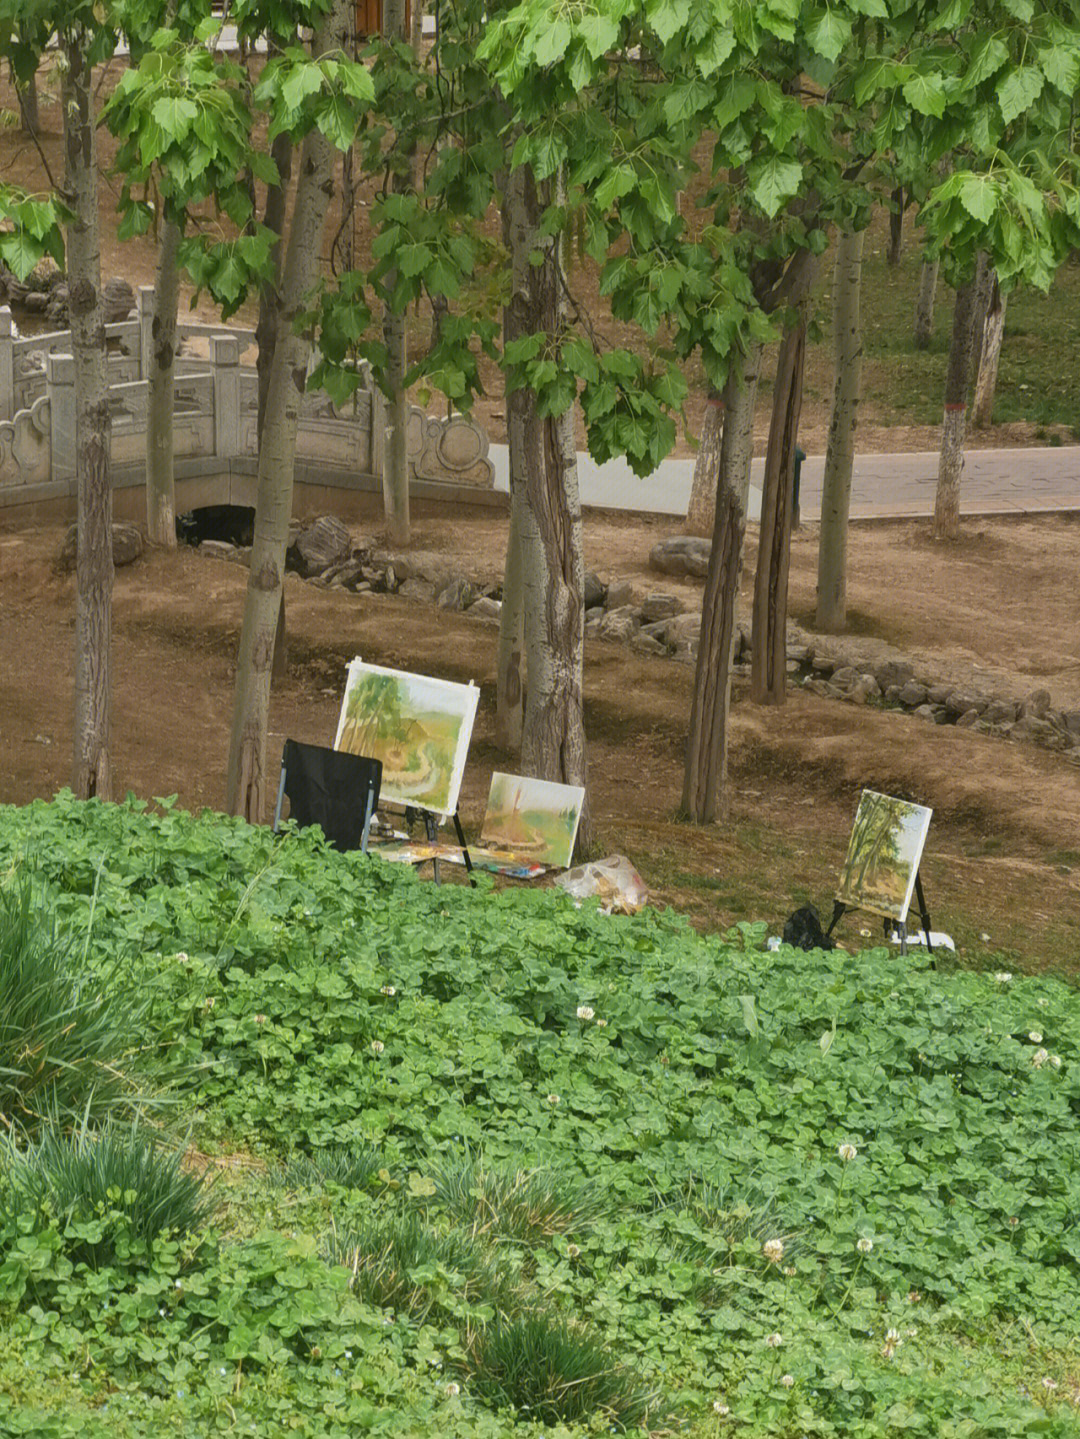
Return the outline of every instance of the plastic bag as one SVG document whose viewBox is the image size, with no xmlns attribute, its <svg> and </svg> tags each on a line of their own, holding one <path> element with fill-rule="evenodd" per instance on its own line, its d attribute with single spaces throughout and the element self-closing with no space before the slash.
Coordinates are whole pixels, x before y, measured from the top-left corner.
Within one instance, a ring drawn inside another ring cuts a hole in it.
<svg viewBox="0 0 1080 1439">
<path fill-rule="evenodd" d="M 578 866 L 555 878 L 554 883 L 565 890 L 578 901 L 592 897 L 600 898 L 602 912 L 632 914 L 644 906 L 648 899 L 648 891 L 640 875 L 625 856 L 615 855 L 602 860 Z"/>
</svg>

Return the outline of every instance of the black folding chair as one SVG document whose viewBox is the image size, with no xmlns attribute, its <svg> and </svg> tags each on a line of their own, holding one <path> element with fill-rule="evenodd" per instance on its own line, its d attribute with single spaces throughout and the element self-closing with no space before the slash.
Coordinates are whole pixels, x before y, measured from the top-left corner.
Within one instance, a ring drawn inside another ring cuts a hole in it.
<svg viewBox="0 0 1080 1439">
<path fill-rule="evenodd" d="M 304 744 L 288 739 L 283 748 L 281 774 L 273 827 L 277 832 L 285 795 L 290 799 L 290 817 L 302 827 L 318 824 L 332 847 L 340 851 L 367 850 L 370 825 L 381 792 L 382 761 L 319 746 Z"/>
</svg>

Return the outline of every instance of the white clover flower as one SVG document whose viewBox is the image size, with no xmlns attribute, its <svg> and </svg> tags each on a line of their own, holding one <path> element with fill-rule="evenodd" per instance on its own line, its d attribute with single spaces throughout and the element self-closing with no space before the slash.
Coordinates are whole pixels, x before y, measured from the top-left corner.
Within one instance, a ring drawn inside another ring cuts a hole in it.
<svg viewBox="0 0 1080 1439">
<path fill-rule="evenodd" d="M 576 1015 L 579 1020 L 590 1021 L 594 1018 L 594 1012 L 593 1008 L 587 1005 L 581 1005 L 577 1007 Z"/>
<path fill-rule="evenodd" d="M 213 996 L 208 996 L 204 1002 L 204 1007 L 207 1009 L 213 1009 L 216 1003 L 216 998 Z"/>
<path fill-rule="evenodd" d="M 1035 1068 L 1041 1068 L 1046 1064 L 1050 1057 L 1048 1051 L 1044 1048 L 1039 1048 L 1032 1053 L 1031 1062 Z"/>
<path fill-rule="evenodd" d="M 785 1374 L 781 1376 L 779 1383 L 786 1388 L 791 1388 L 794 1384 L 794 1377 L 790 1374 Z"/>
<path fill-rule="evenodd" d="M 795 1266 L 784 1266 L 782 1271 L 785 1276 L 794 1278 L 797 1272 Z"/>
<path fill-rule="evenodd" d="M 460 1393 L 460 1385 L 452 1380 L 445 1385 L 445 1394 L 450 1397 L 457 1397 Z"/>
<path fill-rule="evenodd" d="M 552 1107 L 557 1106 L 560 1102 L 560 1096 L 555 1093 L 549 1093 L 547 1096 L 547 1103 Z"/>
<path fill-rule="evenodd" d="M 1011 972 L 1005 971 L 1000 971 L 995 973 L 994 978 L 997 983 L 1005 984 L 1011 982 L 1013 976 Z"/>
<path fill-rule="evenodd" d="M 840 1159 L 846 1163 L 853 1161 L 857 1156 L 858 1151 L 856 1146 L 846 1141 L 839 1146 L 837 1152 Z"/>
<path fill-rule="evenodd" d="M 189 956 L 187 952 L 176 952 L 175 959 L 178 963 L 185 964 L 189 963 Z"/>
<path fill-rule="evenodd" d="M 373 1039 L 371 1042 L 371 1048 L 374 1053 L 378 1054 L 383 1052 L 385 1047 L 384 1042 L 378 1039 Z"/>
<path fill-rule="evenodd" d="M 1055 1391 L 1058 1387 L 1057 1382 L 1048 1377 L 1044 1377 L 1042 1381 L 1042 1386 L 1048 1391 Z"/>
<path fill-rule="evenodd" d="M 394 997 L 397 992 L 395 986 L 387 984 L 381 987 L 380 992 L 383 996 L 390 997 Z"/>
<path fill-rule="evenodd" d="M 784 1252 L 784 1245 L 781 1239 L 777 1238 L 767 1240 L 763 1245 L 762 1251 L 767 1260 L 771 1263 L 776 1264 L 783 1258 Z"/>
<path fill-rule="evenodd" d="M 264 1025 L 267 1021 L 267 1016 L 262 1013 L 257 1013 L 254 1017 L 254 1021 L 258 1026 Z"/>
<path fill-rule="evenodd" d="M 766 1347 L 775 1348 L 782 1347 L 784 1341 L 782 1335 L 778 1332 L 774 1332 L 765 1337 L 765 1341 Z"/>
<path fill-rule="evenodd" d="M 567 1246 L 567 1254 L 570 1259 L 576 1259 L 580 1254 L 580 1247 L 573 1243 L 569 1243 Z"/>
<path fill-rule="evenodd" d="M 1039 1031 L 1033 1030 L 1029 1032 L 1028 1037 L 1033 1044 L 1040 1045 L 1043 1040 L 1043 1034 Z"/>
<path fill-rule="evenodd" d="M 1052 1068 L 1057 1069 L 1061 1069 L 1062 1061 L 1060 1055 L 1052 1054 L 1049 1058 L 1049 1062 Z"/>
<path fill-rule="evenodd" d="M 902 1344 L 902 1339 L 899 1330 L 895 1328 L 891 1328 L 887 1330 L 885 1338 L 887 1343 L 896 1346 Z"/>
<path fill-rule="evenodd" d="M 881 1353 L 883 1358 L 890 1360 L 894 1357 L 896 1349 L 895 1345 L 887 1342 L 883 1347 Z"/>
<path fill-rule="evenodd" d="M 730 1413 L 730 1407 L 719 1399 L 713 1402 L 713 1409 L 716 1414 L 721 1417 L 727 1417 Z"/>
<path fill-rule="evenodd" d="M 606 1019 L 600 1018 L 596 1020 L 596 1026 L 599 1028 L 603 1028 L 607 1027 L 607 1023 Z"/>
<path fill-rule="evenodd" d="M 916 1304 L 921 1302 L 922 1296 L 920 1291 L 912 1290 L 907 1294 L 907 1301 L 912 1304 Z"/>
<path fill-rule="evenodd" d="M 873 1251 L 874 1245 L 872 1240 L 868 1237 L 861 1237 L 856 1243 L 856 1249 L 862 1254 L 868 1254 Z"/>
</svg>

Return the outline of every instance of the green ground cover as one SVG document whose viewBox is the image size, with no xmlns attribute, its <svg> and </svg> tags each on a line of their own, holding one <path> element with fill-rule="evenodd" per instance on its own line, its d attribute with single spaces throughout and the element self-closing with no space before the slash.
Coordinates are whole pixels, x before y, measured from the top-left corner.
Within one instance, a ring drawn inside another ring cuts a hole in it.
<svg viewBox="0 0 1080 1439">
<path fill-rule="evenodd" d="M 19 1002 L 0 1017 L 0 1108 L 9 1137 L 0 1160 L 0 1433 L 40 1435 L 357 1434 L 565 1436 L 612 1431 L 781 1436 L 1065 1436 L 1080 1433 L 1080 1002 L 1061 981 L 929 970 L 924 956 L 765 953 L 760 925 L 703 938 L 671 914 L 612 920 L 549 891 L 436 888 L 400 868 L 331 854 L 312 836 L 274 836 L 229 819 L 61 798 L 0 812 L 0 965 Z M 185 1143 L 229 1163 L 211 1185 L 176 1157 Z M 64 1051 L 55 1011 L 76 1015 L 101 1044 Z"/>
</svg>

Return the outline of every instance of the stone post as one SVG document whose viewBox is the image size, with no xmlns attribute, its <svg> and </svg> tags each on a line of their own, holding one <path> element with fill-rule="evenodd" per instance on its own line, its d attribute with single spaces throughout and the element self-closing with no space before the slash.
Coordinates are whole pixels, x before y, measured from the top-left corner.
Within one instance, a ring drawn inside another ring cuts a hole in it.
<svg viewBox="0 0 1080 1439">
<path fill-rule="evenodd" d="M 0 420 L 11 420 L 14 413 L 14 394 L 13 323 L 10 308 L 4 305 L 0 310 Z"/>
<path fill-rule="evenodd" d="M 136 297 L 136 310 L 139 326 L 139 378 L 146 381 L 150 376 L 153 338 L 152 334 L 155 286 L 138 286 Z"/>
<path fill-rule="evenodd" d="M 51 453 L 51 476 L 52 480 L 73 479 L 75 475 L 76 428 L 75 381 L 75 361 L 72 355 L 50 353 L 46 358 L 47 391 L 50 401 Z"/>
<path fill-rule="evenodd" d="M 240 440 L 239 343 L 237 338 L 229 333 L 211 336 L 210 344 L 213 369 L 214 417 L 214 453 L 217 458 L 232 458 L 238 456 Z"/>
</svg>

